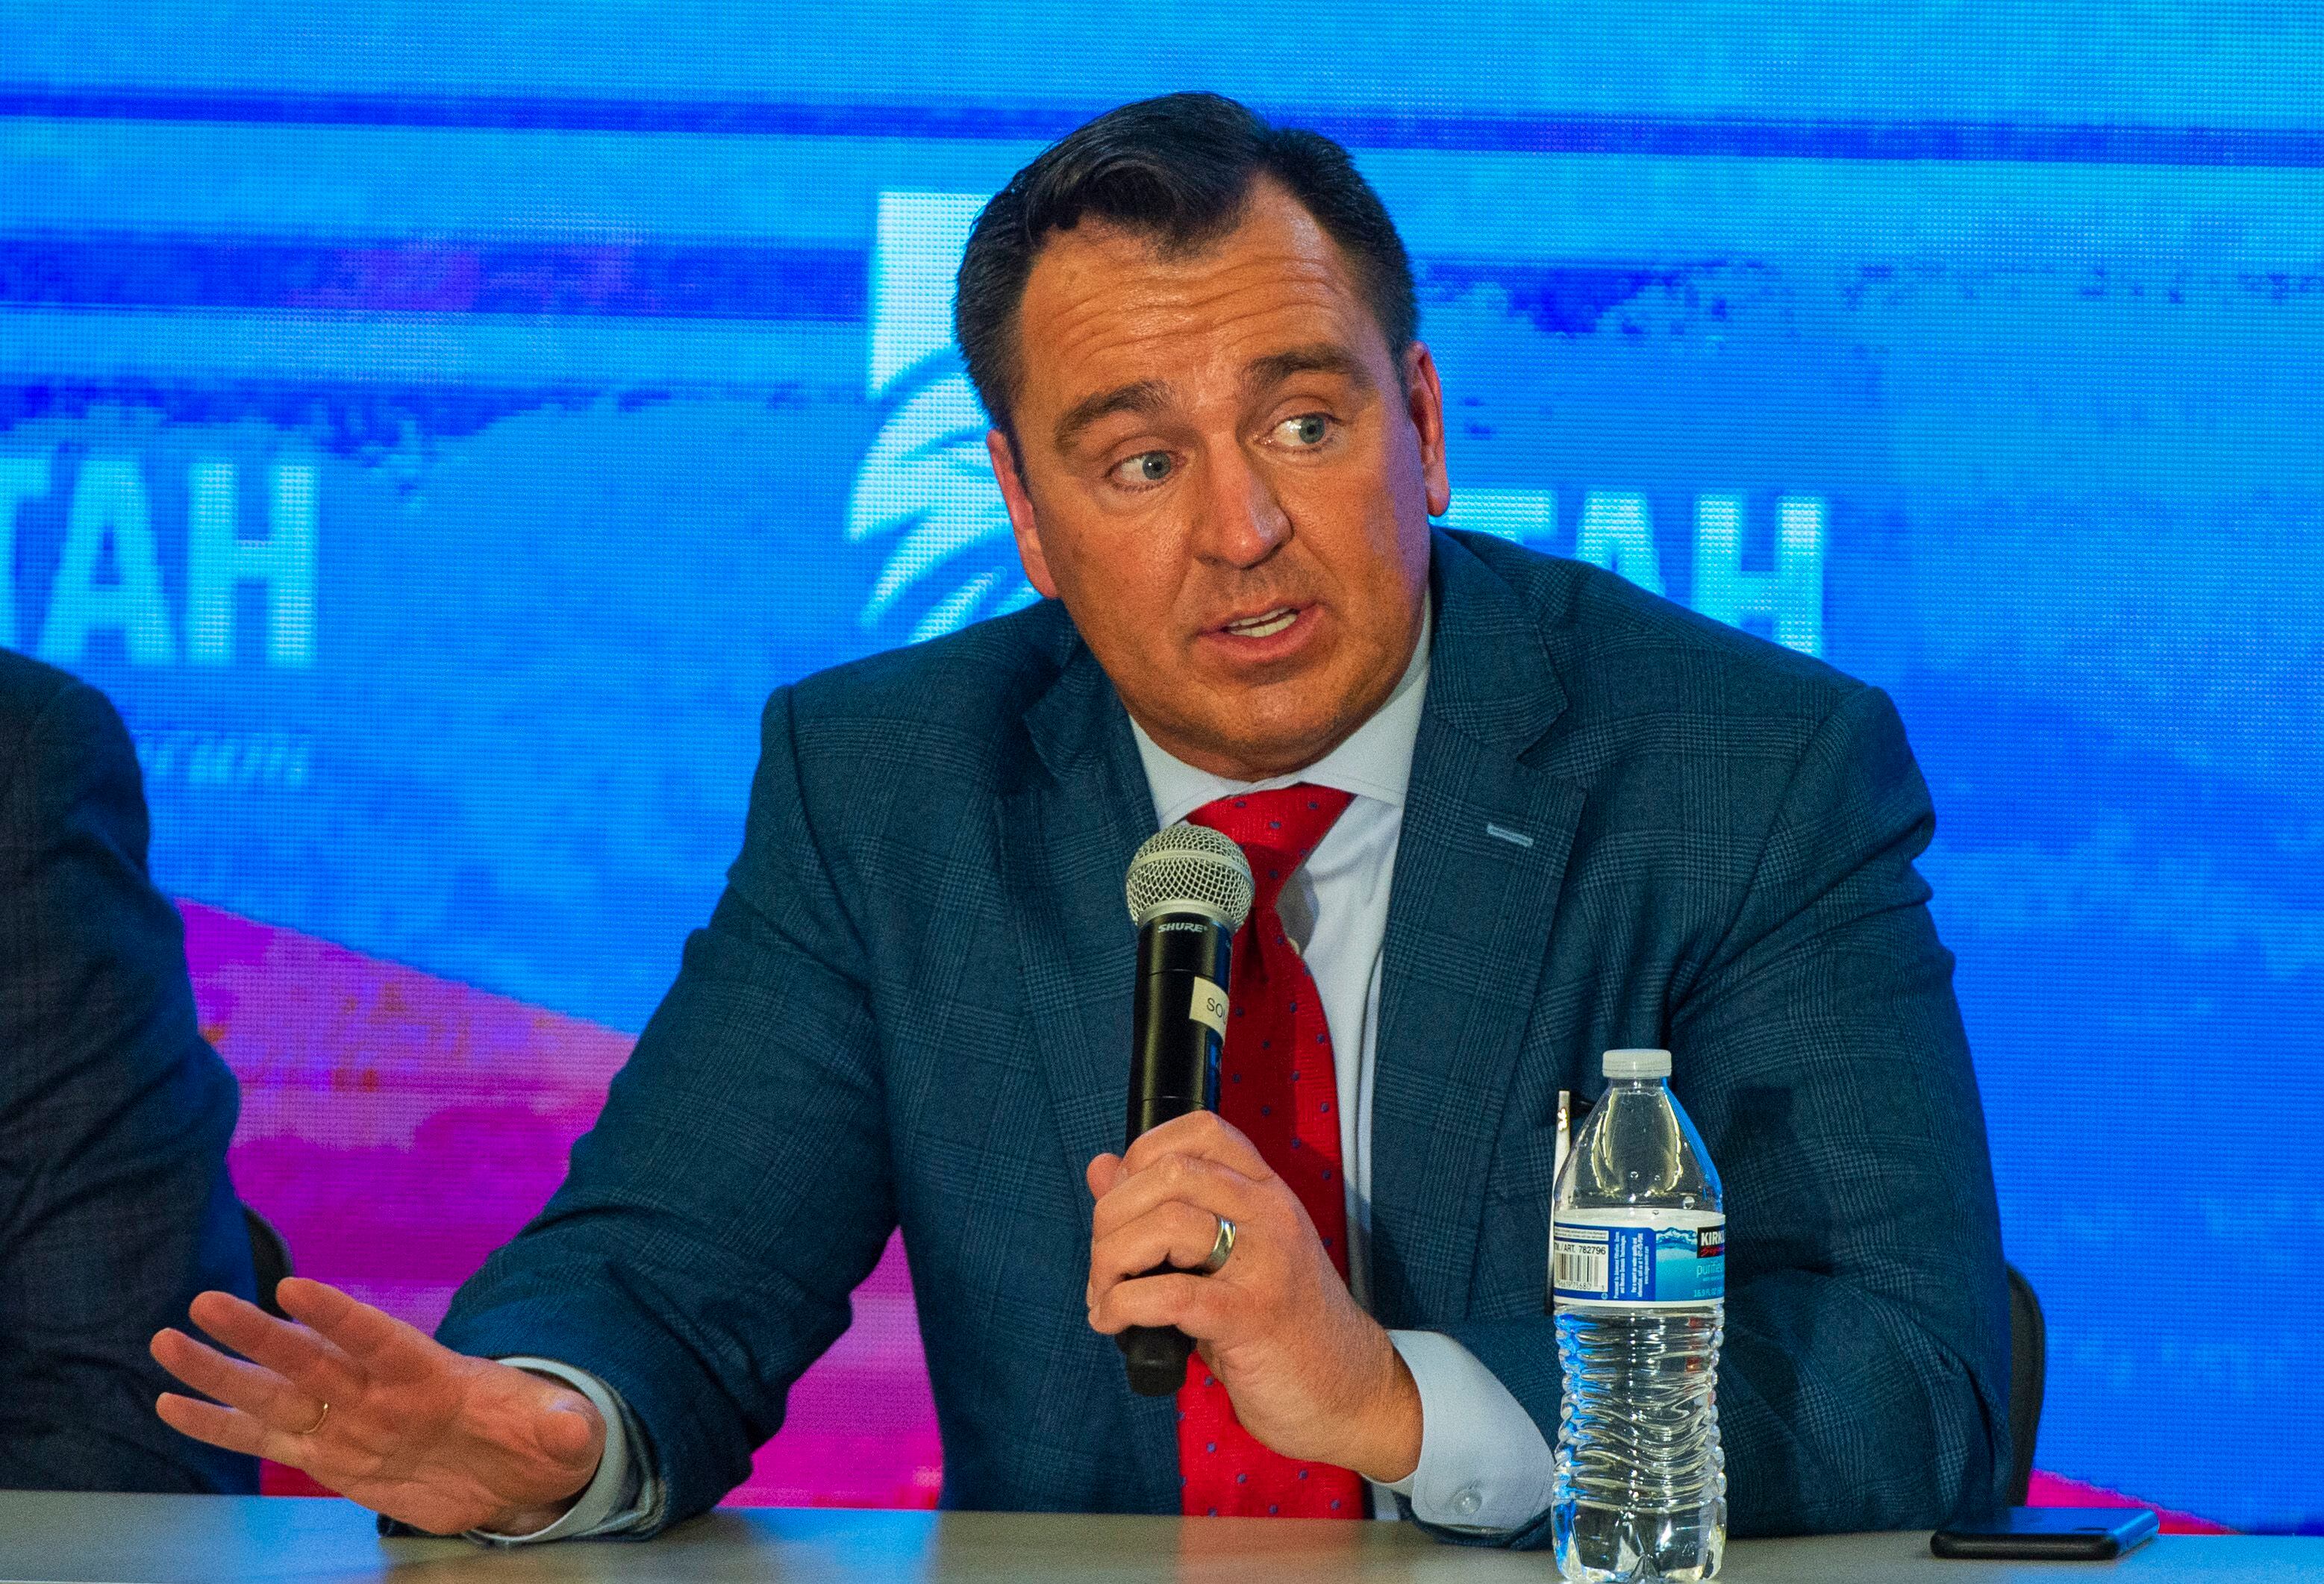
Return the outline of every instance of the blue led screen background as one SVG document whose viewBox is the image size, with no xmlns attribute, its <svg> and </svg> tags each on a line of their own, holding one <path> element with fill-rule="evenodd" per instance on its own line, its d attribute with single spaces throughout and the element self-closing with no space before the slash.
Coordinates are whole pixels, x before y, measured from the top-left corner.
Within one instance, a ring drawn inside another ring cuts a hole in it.
<svg viewBox="0 0 2324 1584">
<path fill-rule="evenodd" d="M 2245 1527 L 2324 1528 L 2324 1374 L 2315 1364 L 2324 1037 L 2324 19 L 2296 7 L 1794 4 L 1461 8 L 865 5 L 814 14 L 696 5 L 375 4 L 354 17 L 260 0 L 232 7 L 0 5 L 0 641 L 57 659 L 108 690 L 137 732 L 156 824 L 155 871 L 197 922 L 205 1009 L 245 1083 L 247 1185 L 277 1125 L 375 1184 L 366 1211 L 423 1252 L 313 1266 L 429 1316 L 469 1257 L 429 1258 L 397 1160 L 466 1148 L 439 1124 L 478 1084 L 539 1085 L 559 1147 L 654 1004 L 737 844 L 760 704 L 783 680 L 1023 600 L 946 325 L 949 273 L 974 206 L 1046 142 L 1110 103 L 1179 87 L 1213 87 L 1347 140 L 1406 231 L 1452 413 L 1452 523 L 1583 557 L 1890 689 L 1936 792 L 1941 830 L 1926 861 L 1985 1089 L 2009 1255 L 2038 1285 L 2052 1326 L 2043 1469 Z M 400 1033 L 389 967 L 446 1003 L 474 992 L 527 1029 L 500 1065 Z M 348 967 L 362 1017 L 324 1007 L 235 930 L 250 925 Z M 492 1171 L 492 1144 L 460 1158 L 503 1236 L 556 1179 Z M 908 1308 L 866 1306 L 863 1392 L 910 1349 Z"/>
</svg>

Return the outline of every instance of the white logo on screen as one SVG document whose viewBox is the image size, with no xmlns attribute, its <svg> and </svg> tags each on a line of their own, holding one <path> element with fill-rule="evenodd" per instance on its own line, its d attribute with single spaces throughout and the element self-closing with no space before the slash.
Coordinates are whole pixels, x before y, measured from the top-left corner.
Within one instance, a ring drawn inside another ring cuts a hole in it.
<svg viewBox="0 0 2324 1584">
<path fill-rule="evenodd" d="M 912 643 L 944 635 L 977 620 L 1029 605 L 1038 597 L 1023 577 L 985 448 L 986 418 L 960 362 L 951 332 L 954 278 L 970 228 L 986 198 L 973 193 L 891 191 L 880 194 L 872 273 L 872 316 L 867 393 L 888 415 L 855 476 L 845 530 L 849 542 L 888 541 L 886 560 L 857 618 L 867 630 L 896 624 Z"/>
</svg>

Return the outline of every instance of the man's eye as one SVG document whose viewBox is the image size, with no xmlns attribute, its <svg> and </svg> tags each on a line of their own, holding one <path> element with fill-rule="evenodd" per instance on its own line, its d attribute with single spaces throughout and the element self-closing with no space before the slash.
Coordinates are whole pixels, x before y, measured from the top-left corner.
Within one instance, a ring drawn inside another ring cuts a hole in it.
<svg viewBox="0 0 2324 1584">
<path fill-rule="evenodd" d="M 1311 413 L 1289 419 L 1277 425 L 1276 432 L 1280 442 L 1296 448 L 1310 448 L 1322 443 L 1329 436 L 1331 420 L 1323 414 Z"/>
<path fill-rule="evenodd" d="M 1148 484 L 1158 483 L 1167 478 L 1174 469 L 1173 460 L 1167 452 L 1155 451 L 1134 456 L 1116 465 L 1113 472 L 1118 482 L 1132 484 Z"/>
</svg>

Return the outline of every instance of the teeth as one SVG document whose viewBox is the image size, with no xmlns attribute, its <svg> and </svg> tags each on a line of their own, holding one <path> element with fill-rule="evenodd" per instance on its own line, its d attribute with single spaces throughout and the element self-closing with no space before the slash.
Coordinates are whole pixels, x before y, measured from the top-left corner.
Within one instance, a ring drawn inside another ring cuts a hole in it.
<svg viewBox="0 0 2324 1584">
<path fill-rule="evenodd" d="M 1260 638 L 1270 636 L 1288 627 L 1296 618 L 1296 612 L 1289 609 L 1279 609 L 1261 616 L 1226 624 L 1226 631 L 1240 636 Z"/>
</svg>

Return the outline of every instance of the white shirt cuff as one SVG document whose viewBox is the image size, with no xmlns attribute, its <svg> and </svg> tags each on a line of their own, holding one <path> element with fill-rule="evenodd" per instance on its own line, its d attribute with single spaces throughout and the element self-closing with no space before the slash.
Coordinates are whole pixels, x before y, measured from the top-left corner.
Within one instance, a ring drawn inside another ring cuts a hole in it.
<svg viewBox="0 0 2324 1584">
<path fill-rule="evenodd" d="M 512 1535 L 481 1530 L 469 1531 L 467 1537 L 498 1545 L 524 1544 L 623 1532 L 639 1526 L 648 1512 L 648 1481 L 635 1454 L 635 1437 L 627 1406 L 614 1391 L 594 1374 L 555 1360 L 526 1356 L 503 1358 L 499 1361 L 562 1383 L 582 1393 L 596 1407 L 605 1425 L 605 1442 L 596 1472 L 573 1506 L 550 1524 L 528 1534 Z"/>
<path fill-rule="evenodd" d="M 1431 1331 L 1390 1331 L 1389 1337 L 1414 1378 L 1423 1407 L 1423 1432 L 1419 1461 L 1412 1476 L 1385 1487 L 1409 1499 L 1416 1517 L 1440 1527 L 1479 1533 L 1502 1533 L 1522 1528 L 1547 1509 L 1552 1501 L 1554 1456 L 1532 1418 L 1492 1372 L 1451 1336 Z"/>
</svg>

